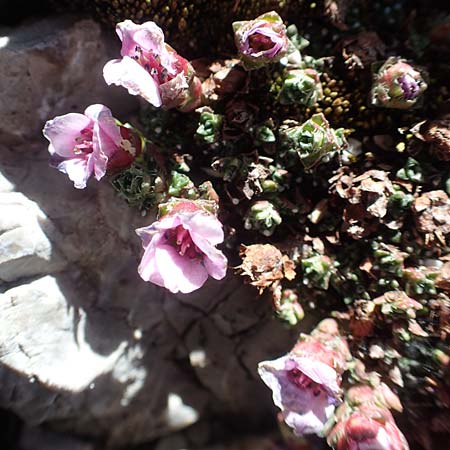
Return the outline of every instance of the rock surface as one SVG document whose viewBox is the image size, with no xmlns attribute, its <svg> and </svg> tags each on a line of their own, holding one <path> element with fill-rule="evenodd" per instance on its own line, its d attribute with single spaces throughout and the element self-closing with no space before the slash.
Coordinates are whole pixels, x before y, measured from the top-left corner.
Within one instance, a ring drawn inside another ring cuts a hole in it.
<svg viewBox="0 0 450 450">
<path fill-rule="evenodd" d="M 204 446 L 210 432 L 201 426 L 212 417 L 237 422 L 246 430 L 271 420 L 274 410 L 269 392 L 258 379 L 255 369 L 258 361 L 277 356 L 290 348 L 296 335 L 272 318 L 270 304 L 232 275 L 222 282 L 212 281 L 194 294 L 175 296 L 140 279 L 136 271 L 141 249 L 134 229 L 150 222 L 117 198 L 108 182 L 91 181 L 85 191 L 76 190 L 64 175 L 48 167 L 46 144 L 39 131 L 46 118 L 73 110 L 82 110 L 87 104 L 102 100 L 103 90 L 84 75 L 99 70 L 106 58 L 97 41 L 101 35 L 98 26 L 88 21 L 72 23 L 56 20 L 41 28 L 41 39 L 15 39 L 23 30 L 11 31 L 9 44 L 0 49 L 0 64 L 7 69 L 0 74 L 0 133 L 7 137 L 0 146 L 0 407 L 12 410 L 30 426 L 44 425 L 48 428 L 103 440 L 107 446 L 129 445 L 160 437 L 194 424 L 192 441 Z M 17 67 L 6 64 L 13 56 Z M 29 67 L 31 75 L 23 74 Z"/>
<path fill-rule="evenodd" d="M 87 105 L 106 102 L 118 118 L 135 107 L 137 100 L 126 94 L 125 90 L 115 87 L 109 89 L 103 79 L 102 70 L 105 62 L 118 55 L 119 49 L 115 38 L 111 43 L 108 36 L 104 36 L 99 25 L 91 20 L 78 20 L 71 16 L 41 20 L 15 28 L 0 28 L 0 117 L 0 141 L 18 144 L 25 142 L 40 132 L 47 118 L 73 111 L 83 111 Z"/>
</svg>

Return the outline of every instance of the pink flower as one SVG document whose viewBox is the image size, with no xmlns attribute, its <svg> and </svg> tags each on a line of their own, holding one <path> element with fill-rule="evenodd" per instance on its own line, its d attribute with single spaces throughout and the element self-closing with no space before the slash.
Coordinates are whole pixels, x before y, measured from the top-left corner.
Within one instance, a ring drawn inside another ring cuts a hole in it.
<svg viewBox="0 0 450 450">
<path fill-rule="evenodd" d="M 142 279 L 164 287 L 174 293 L 180 292 L 187 293 L 195 291 L 205 283 L 209 275 L 218 280 L 224 278 L 227 268 L 227 259 L 215 246 L 223 242 L 224 237 L 222 225 L 216 217 L 205 210 L 197 202 L 179 199 L 175 199 L 162 207 L 168 207 L 169 212 L 160 219 L 149 226 L 135 230 L 142 240 L 144 252 L 138 271 Z"/>
<path fill-rule="evenodd" d="M 127 128 L 118 124 L 107 107 L 99 103 L 88 107 L 83 114 L 77 113 L 70 113 L 62 116 L 58 116 L 46 122 L 43 133 L 50 142 L 48 149 L 51 155 L 51 163 L 60 171 L 67 174 L 77 189 L 85 189 L 88 178 L 93 174 L 98 181 L 104 176 L 107 170 L 128 166 L 141 151 L 142 146 L 139 138 Z"/>
<path fill-rule="evenodd" d="M 235 35 L 235 42 L 240 55 L 246 69 L 255 69 L 270 63 L 278 61 L 287 54 L 289 44 L 289 40 L 286 34 L 286 29 L 281 18 L 275 11 L 271 11 L 260 16 L 253 20 L 236 22 L 233 23 L 233 28 Z"/>
<path fill-rule="evenodd" d="M 356 411 L 344 419 L 338 422 L 329 435 L 327 439 L 329 444 L 338 450 L 408 450 L 409 446 L 404 436 L 398 428 L 390 412 L 386 409 L 368 405 L 370 406 L 362 406 Z"/>
<path fill-rule="evenodd" d="M 184 111 L 189 111 L 199 106 L 201 94 L 201 82 L 194 74 L 194 70 L 188 61 L 179 55 L 169 45 L 165 43 L 163 31 L 153 22 L 146 22 L 141 25 L 135 24 L 130 20 L 126 20 L 116 25 L 116 31 L 122 42 L 121 59 L 111 60 L 105 66 L 103 71 L 104 79 L 108 85 L 113 84 L 125 87 L 131 95 L 139 95 L 156 107 L 163 106 L 167 108 L 176 107 Z"/>
<path fill-rule="evenodd" d="M 340 376 L 333 367 L 333 351 L 329 350 L 317 341 L 303 342 L 303 348 L 301 352 L 298 343 L 296 347 L 296 353 L 292 352 L 282 357 L 272 361 L 265 361 L 260 363 L 258 369 L 259 375 L 267 386 L 272 390 L 274 403 L 281 409 L 285 421 L 293 430 L 296 435 L 314 434 L 322 435 L 325 423 L 332 415 L 337 404 L 340 391 Z"/>
</svg>

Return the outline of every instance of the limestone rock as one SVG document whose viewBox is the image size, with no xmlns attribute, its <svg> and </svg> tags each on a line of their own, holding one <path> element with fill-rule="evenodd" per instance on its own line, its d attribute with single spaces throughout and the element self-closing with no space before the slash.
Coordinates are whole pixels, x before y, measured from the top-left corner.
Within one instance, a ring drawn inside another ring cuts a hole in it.
<svg viewBox="0 0 450 450">
<path fill-rule="evenodd" d="M 296 332 L 287 330 L 272 317 L 270 304 L 237 277 L 230 276 L 221 282 L 210 280 L 202 289 L 189 295 L 173 295 L 160 288 L 142 281 L 136 271 L 141 250 L 140 241 L 133 230 L 154 221 L 153 217 L 143 217 L 118 198 L 106 180 L 99 183 L 91 179 L 87 190 L 76 190 L 66 176 L 49 167 L 44 139 L 34 142 L 28 154 L 0 145 L 0 245 L 1 249 L 0 273 L 4 282 L 0 287 L 0 405 L 13 411 L 28 424 L 105 440 L 109 446 L 131 445 L 160 437 L 207 419 L 211 413 L 232 420 L 247 417 L 250 428 L 267 421 L 274 412 L 271 396 L 256 374 L 256 362 L 283 354 L 295 340 Z M 18 249 L 6 245 L 8 233 L 21 229 Z"/>
<path fill-rule="evenodd" d="M 135 108 L 137 100 L 119 88 L 107 86 L 102 77 L 102 69 L 107 60 L 117 57 L 119 49 L 109 43 L 117 40 L 103 36 L 99 24 L 89 19 L 78 19 L 71 16 L 65 17 L 52 17 L 14 28 L 0 28 L 0 117 L 0 141 L 15 144 L 26 142 L 38 134 L 47 119 L 70 112 L 82 112 L 89 104 L 102 103 L 110 107 L 117 118 Z"/>
<path fill-rule="evenodd" d="M 14 281 L 23 277 L 44 274 L 50 271 L 58 271 L 63 269 L 65 262 L 52 245 L 41 228 L 40 223 L 50 226 L 45 215 L 34 202 L 32 202 L 20 193 L 0 193 L 0 283 Z"/>
<path fill-rule="evenodd" d="M 141 251 L 140 242 L 133 229 L 152 223 L 154 217 L 143 217 L 117 197 L 106 179 L 99 183 L 92 179 L 85 190 L 75 190 L 67 177 L 48 166 L 47 142 L 41 135 L 42 124 L 49 118 L 72 111 L 82 111 L 87 105 L 97 102 L 107 104 L 119 118 L 133 107 L 135 99 L 119 88 L 105 86 L 101 73 L 104 62 L 118 53 L 109 53 L 108 41 L 93 21 L 68 18 L 50 18 L 34 24 L 0 32 L 0 229 L 0 407 L 14 412 L 30 427 L 45 425 L 44 429 L 103 440 L 109 446 L 128 446 L 165 436 L 188 427 L 196 429 L 212 415 L 239 423 L 244 416 L 249 427 L 268 422 L 274 413 L 271 395 L 256 374 L 257 361 L 279 356 L 291 347 L 299 330 L 288 330 L 272 318 L 271 305 L 233 275 L 220 282 L 211 279 L 201 290 L 189 295 L 173 295 L 140 279 L 136 271 Z M 48 448 L 83 449 L 84 443 L 57 443 L 52 437 Z M 207 428 L 188 441 L 203 447 L 210 433 Z M 23 450 L 31 450 L 33 438 L 28 434 L 21 444 Z"/>
</svg>

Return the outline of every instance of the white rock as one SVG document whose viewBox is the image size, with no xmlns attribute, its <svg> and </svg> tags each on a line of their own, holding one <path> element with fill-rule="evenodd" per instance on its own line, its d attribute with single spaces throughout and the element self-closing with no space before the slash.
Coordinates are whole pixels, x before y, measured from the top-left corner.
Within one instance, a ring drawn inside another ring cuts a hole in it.
<svg viewBox="0 0 450 450">
<path fill-rule="evenodd" d="M 44 224 L 48 219 L 35 203 L 18 193 L 0 193 L 0 282 L 10 282 L 25 277 L 39 275 L 54 271 L 62 270 L 65 265 L 64 260 L 52 246 L 49 240 L 41 228 L 40 223 Z"/>
<path fill-rule="evenodd" d="M 57 389 L 79 392 L 88 389 L 90 384 L 100 375 L 111 372 L 123 351 L 125 343 L 120 343 L 115 350 L 106 356 L 95 352 L 86 341 L 85 333 L 87 320 L 85 312 L 69 308 L 64 295 L 61 291 L 55 278 L 47 276 L 33 282 L 9 290 L 0 296 L 0 315 L 3 321 L 8 321 L 9 327 L 0 327 L 0 349 L 3 364 L 9 365 L 26 376 L 45 384 L 50 384 Z M 75 331 L 73 328 L 74 321 L 78 323 Z"/>
</svg>

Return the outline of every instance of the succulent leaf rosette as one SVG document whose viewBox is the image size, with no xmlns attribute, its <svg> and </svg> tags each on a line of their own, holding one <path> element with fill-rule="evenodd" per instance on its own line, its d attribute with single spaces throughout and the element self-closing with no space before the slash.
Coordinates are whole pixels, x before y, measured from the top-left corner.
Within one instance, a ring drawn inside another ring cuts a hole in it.
<svg viewBox="0 0 450 450">
<path fill-rule="evenodd" d="M 173 198 L 170 202 L 160 205 L 160 219 L 150 225 L 136 230 L 142 241 L 144 252 L 138 271 L 142 279 L 163 287 L 174 293 L 189 293 L 201 287 L 206 281 L 209 276 L 219 280 L 225 277 L 227 268 L 227 260 L 221 251 L 215 247 L 224 240 L 222 225 L 214 213 L 215 207 L 214 202 L 202 201 L 193 201 Z"/>
<path fill-rule="evenodd" d="M 407 109 L 416 106 L 427 86 L 424 78 L 426 75 L 420 70 L 399 57 L 390 57 L 379 69 L 375 74 L 370 96 L 370 103 L 374 106 L 397 109 Z"/>
<path fill-rule="evenodd" d="M 196 111 L 200 112 L 199 123 L 198 127 L 196 131 L 196 137 L 201 141 L 207 144 L 212 144 L 218 141 L 222 125 L 223 120 L 223 116 L 219 114 L 215 114 L 211 109 L 207 107 L 203 107 Z"/>
<path fill-rule="evenodd" d="M 344 148 L 347 144 L 342 128 L 335 130 L 330 127 L 329 123 L 323 114 L 319 113 L 314 115 L 308 120 L 301 125 L 292 125 L 288 124 L 280 130 L 280 135 L 284 151 L 297 153 L 299 158 L 305 169 L 310 169 L 319 163 L 326 155 L 330 155 Z"/>
<path fill-rule="evenodd" d="M 48 149 L 51 156 L 51 164 L 61 172 L 66 173 L 77 189 L 84 189 L 91 174 L 98 180 L 102 179 L 108 170 L 118 169 L 128 167 L 142 151 L 142 142 L 140 136 L 131 128 L 127 128 L 114 118 L 109 108 L 100 104 L 88 106 L 83 114 L 77 113 L 69 113 L 47 121 L 43 130 L 43 134 L 50 142 Z"/>
<path fill-rule="evenodd" d="M 248 70 L 257 69 L 271 63 L 279 61 L 282 57 L 286 55 L 289 47 L 289 40 L 286 33 L 286 28 L 281 18 L 274 10 L 259 16 L 254 20 L 234 22 L 232 26 L 234 31 L 235 43 L 244 66 Z"/>
<path fill-rule="evenodd" d="M 280 214 L 272 203 L 266 200 L 255 201 L 248 211 L 245 217 L 244 227 L 249 230 L 252 229 L 260 231 L 265 236 L 271 236 L 276 228 L 282 221 Z"/>
<path fill-rule="evenodd" d="M 286 71 L 286 72 L 283 78 L 283 82 L 279 96 L 279 100 L 281 104 L 298 104 L 310 107 L 323 98 L 323 92 L 318 72 L 313 69 L 294 69 Z"/>
<path fill-rule="evenodd" d="M 103 70 L 104 79 L 108 85 L 114 84 L 125 87 L 131 95 L 139 95 L 155 107 L 177 108 L 183 111 L 191 111 L 200 105 L 201 95 L 201 84 L 191 64 L 164 41 L 163 31 L 153 22 L 146 22 L 141 25 L 135 24 L 130 20 L 126 20 L 117 24 L 116 31 L 122 42 L 121 54 L 122 58 L 109 61 L 105 66 Z"/>
</svg>

